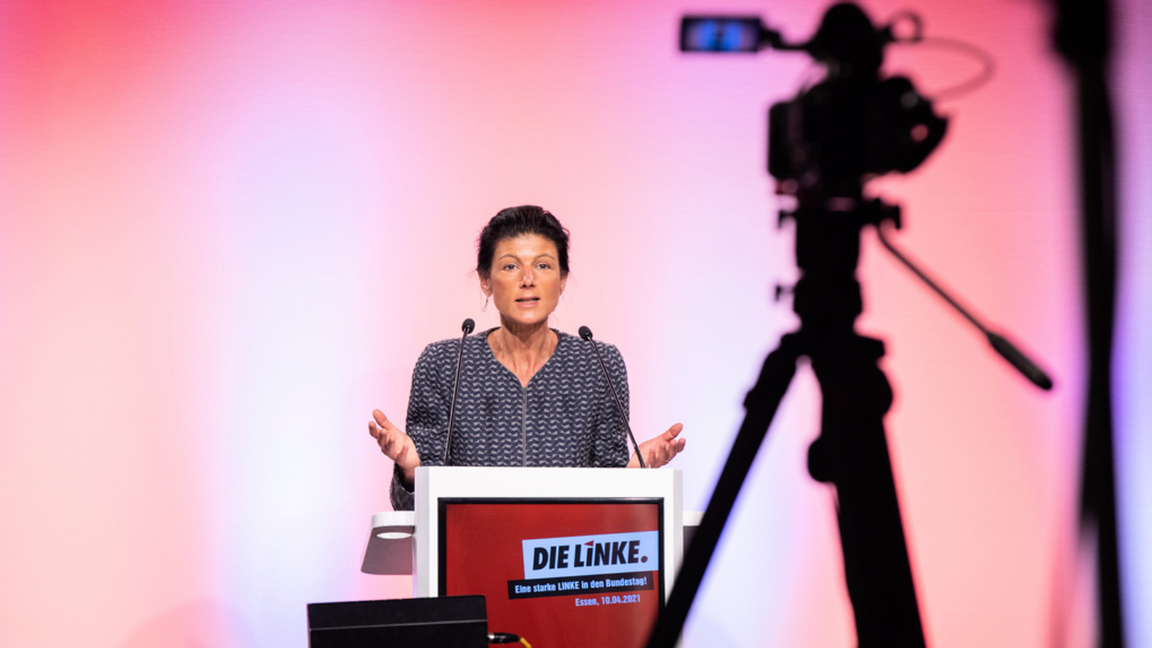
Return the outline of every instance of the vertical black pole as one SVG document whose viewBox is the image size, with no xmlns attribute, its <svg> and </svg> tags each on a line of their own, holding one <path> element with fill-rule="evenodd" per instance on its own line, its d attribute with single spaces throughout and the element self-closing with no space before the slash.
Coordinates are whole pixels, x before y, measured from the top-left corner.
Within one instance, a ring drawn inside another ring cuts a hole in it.
<svg viewBox="0 0 1152 648">
<path fill-rule="evenodd" d="M 1077 112 L 1081 223 L 1088 324 L 1089 372 L 1081 482 L 1080 523 L 1082 541 L 1095 535 L 1098 587 L 1099 636 L 1097 645 L 1103 648 L 1125 647 L 1116 515 L 1113 425 L 1111 403 L 1111 385 L 1116 273 L 1116 185 L 1113 123 L 1108 80 L 1110 52 L 1110 4 L 1108 0 L 1056 0 L 1057 12 L 1055 38 L 1056 48 L 1067 60 L 1074 76 Z"/>
</svg>

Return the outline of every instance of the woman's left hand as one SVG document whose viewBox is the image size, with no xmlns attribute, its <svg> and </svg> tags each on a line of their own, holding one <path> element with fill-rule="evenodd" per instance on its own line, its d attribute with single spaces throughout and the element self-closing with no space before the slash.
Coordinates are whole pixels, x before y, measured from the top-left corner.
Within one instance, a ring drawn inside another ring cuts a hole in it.
<svg viewBox="0 0 1152 648">
<path fill-rule="evenodd" d="M 640 450 L 648 468 L 658 468 L 668 463 L 685 448 L 686 440 L 677 438 L 683 428 L 682 423 L 676 423 L 660 435 L 640 444 Z M 634 453 L 627 464 L 629 468 L 639 467 L 638 457 Z"/>
</svg>

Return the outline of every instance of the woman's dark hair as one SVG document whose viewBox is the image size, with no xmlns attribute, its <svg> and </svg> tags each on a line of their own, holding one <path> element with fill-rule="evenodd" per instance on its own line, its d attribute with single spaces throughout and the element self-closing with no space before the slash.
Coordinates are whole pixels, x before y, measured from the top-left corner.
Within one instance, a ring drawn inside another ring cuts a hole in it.
<svg viewBox="0 0 1152 648">
<path fill-rule="evenodd" d="M 504 209 L 497 213 L 481 231 L 477 245 L 477 273 L 483 278 L 489 278 L 496 247 L 500 241 L 526 235 L 538 235 L 547 239 L 555 244 L 558 254 L 558 263 L 563 277 L 569 273 L 568 255 L 569 247 L 569 233 L 551 213 L 538 206 L 524 205 Z"/>
</svg>

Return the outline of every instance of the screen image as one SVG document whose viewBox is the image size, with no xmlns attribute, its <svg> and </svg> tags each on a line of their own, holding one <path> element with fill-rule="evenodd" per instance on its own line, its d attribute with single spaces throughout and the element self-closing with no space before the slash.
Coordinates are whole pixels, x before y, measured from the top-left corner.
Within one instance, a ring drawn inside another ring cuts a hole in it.
<svg viewBox="0 0 1152 648">
<path fill-rule="evenodd" d="M 480 594 L 486 597 L 489 631 L 515 633 L 538 647 L 643 646 L 664 599 L 662 526 L 663 506 L 659 499 L 615 500 L 534 499 L 530 501 L 441 498 L 438 511 L 440 524 L 439 590 L 442 595 Z"/>
</svg>

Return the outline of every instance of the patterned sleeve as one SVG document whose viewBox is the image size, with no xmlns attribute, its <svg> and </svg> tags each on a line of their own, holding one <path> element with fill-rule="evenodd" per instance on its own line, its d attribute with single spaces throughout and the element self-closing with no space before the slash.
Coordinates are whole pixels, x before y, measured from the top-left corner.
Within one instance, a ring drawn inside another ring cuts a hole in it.
<svg viewBox="0 0 1152 648">
<path fill-rule="evenodd" d="M 443 374 L 446 365 L 443 361 L 446 352 L 454 356 L 455 350 L 442 343 L 434 343 L 425 348 L 414 367 L 405 432 L 412 438 L 423 466 L 433 466 L 442 464 L 444 437 L 444 431 L 447 426 L 449 394 L 444 391 L 450 383 L 445 381 Z M 414 510 L 414 492 L 405 487 L 400 470 L 395 466 L 390 491 L 393 510 Z"/>
<path fill-rule="evenodd" d="M 630 449 L 625 422 L 630 412 L 627 370 L 622 356 L 616 347 L 610 344 L 595 342 L 600 345 L 603 358 L 621 402 L 625 419 L 621 418 L 611 390 L 605 385 L 602 393 L 601 414 L 595 423 L 592 463 L 592 467 L 624 467 L 630 458 Z"/>
</svg>

